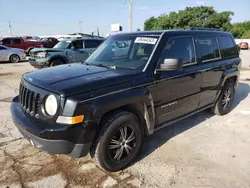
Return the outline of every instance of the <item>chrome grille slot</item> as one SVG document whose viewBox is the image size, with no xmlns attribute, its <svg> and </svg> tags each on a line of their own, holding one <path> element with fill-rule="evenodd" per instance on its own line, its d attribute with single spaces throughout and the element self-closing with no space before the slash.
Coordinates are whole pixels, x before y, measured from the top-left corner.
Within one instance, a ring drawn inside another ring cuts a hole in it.
<svg viewBox="0 0 250 188">
<path fill-rule="evenodd" d="M 38 112 L 40 104 L 40 94 L 34 92 L 26 88 L 24 85 L 20 84 L 19 96 L 21 107 L 22 105 L 23 110 L 26 110 L 24 111 L 32 116 L 34 116 L 39 113 Z"/>
</svg>

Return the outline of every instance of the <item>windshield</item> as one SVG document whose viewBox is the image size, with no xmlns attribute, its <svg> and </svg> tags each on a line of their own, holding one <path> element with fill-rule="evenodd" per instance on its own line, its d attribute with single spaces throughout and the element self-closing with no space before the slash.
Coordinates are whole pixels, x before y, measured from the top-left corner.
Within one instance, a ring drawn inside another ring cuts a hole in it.
<svg viewBox="0 0 250 188">
<path fill-rule="evenodd" d="M 91 55 L 86 61 L 86 63 L 94 65 L 98 65 L 114 67 L 120 68 L 139 69 L 143 69 L 152 52 L 159 37 L 160 36 L 141 36 L 135 35 L 137 36 L 129 35 L 113 35 L 101 44 Z"/>
<path fill-rule="evenodd" d="M 47 41 L 49 39 L 45 38 L 41 38 L 40 41 Z"/>
<path fill-rule="evenodd" d="M 53 48 L 55 48 L 66 49 L 70 47 L 71 41 L 69 41 L 63 40 L 65 41 L 61 41 L 54 46 Z"/>
</svg>

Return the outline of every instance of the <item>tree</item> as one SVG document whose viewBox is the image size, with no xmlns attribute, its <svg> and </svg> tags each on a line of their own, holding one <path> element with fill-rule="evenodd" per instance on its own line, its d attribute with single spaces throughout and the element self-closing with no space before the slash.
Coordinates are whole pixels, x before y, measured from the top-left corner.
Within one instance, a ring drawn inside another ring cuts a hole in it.
<svg viewBox="0 0 250 188">
<path fill-rule="evenodd" d="M 163 14 L 158 17 L 152 17 L 145 21 L 144 26 L 144 30 L 155 30 L 176 29 L 186 29 L 192 27 L 202 27 L 213 28 L 222 29 L 226 31 L 228 31 L 232 28 L 231 21 L 231 16 L 235 14 L 234 13 L 229 11 L 225 11 L 220 13 L 216 12 L 213 7 L 207 6 L 200 6 L 196 7 L 187 7 L 183 10 L 181 10 L 177 12 L 171 12 L 167 15 Z"/>
<path fill-rule="evenodd" d="M 237 38 L 250 38 L 250 21 L 247 21 L 239 23 L 234 23 L 232 26 L 231 30 L 230 31 L 236 39 Z"/>
<path fill-rule="evenodd" d="M 145 21 L 144 26 L 144 30 L 152 30 L 156 21 L 157 20 L 153 17 L 149 18 L 149 19 Z"/>
</svg>

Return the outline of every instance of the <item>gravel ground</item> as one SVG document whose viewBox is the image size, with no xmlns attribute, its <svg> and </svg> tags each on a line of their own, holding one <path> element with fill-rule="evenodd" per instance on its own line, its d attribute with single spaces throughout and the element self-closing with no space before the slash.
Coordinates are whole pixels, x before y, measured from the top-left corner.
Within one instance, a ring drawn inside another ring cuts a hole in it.
<svg viewBox="0 0 250 188">
<path fill-rule="evenodd" d="M 66 187 L 156 187 L 168 188 L 170 187 L 183 188 L 209 187 L 228 188 L 250 188 L 250 149 L 249 151 L 250 141 L 249 137 L 250 133 L 249 121 L 250 115 L 250 82 L 244 80 L 250 76 L 249 71 L 245 70 L 242 74 L 243 79 L 240 84 L 236 92 L 233 112 L 227 115 L 222 117 L 212 115 L 210 112 L 206 111 L 161 130 L 149 137 L 145 138 L 143 148 L 141 154 L 136 162 L 124 171 L 116 173 L 106 173 L 95 167 L 89 156 L 78 159 L 73 159 L 65 155 L 51 155 L 44 152 L 40 152 L 26 141 L 20 134 L 13 124 L 11 118 L 9 109 L 12 98 L 17 95 L 20 78 L 23 73 L 35 70 L 26 62 L 13 65 L 8 63 L 0 64 L 0 178 L 0 188 L 35 187 L 53 188 Z M 245 63 L 246 59 L 242 62 Z"/>
</svg>

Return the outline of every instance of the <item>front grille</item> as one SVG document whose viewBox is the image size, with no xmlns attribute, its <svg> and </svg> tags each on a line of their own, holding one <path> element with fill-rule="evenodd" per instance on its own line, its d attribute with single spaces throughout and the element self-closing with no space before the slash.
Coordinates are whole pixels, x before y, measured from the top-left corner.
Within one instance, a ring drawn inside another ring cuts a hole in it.
<svg viewBox="0 0 250 188">
<path fill-rule="evenodd" d="M 40 94 L 38 93 L 36 93 L 28 89 L 24 86 L 21 84 L 20 83 L 19 95 L 20 103 L 24 111 L 25 111 L 32 116 L 36 116 L 38 113 L 40 102 Z"/>
</svg>

